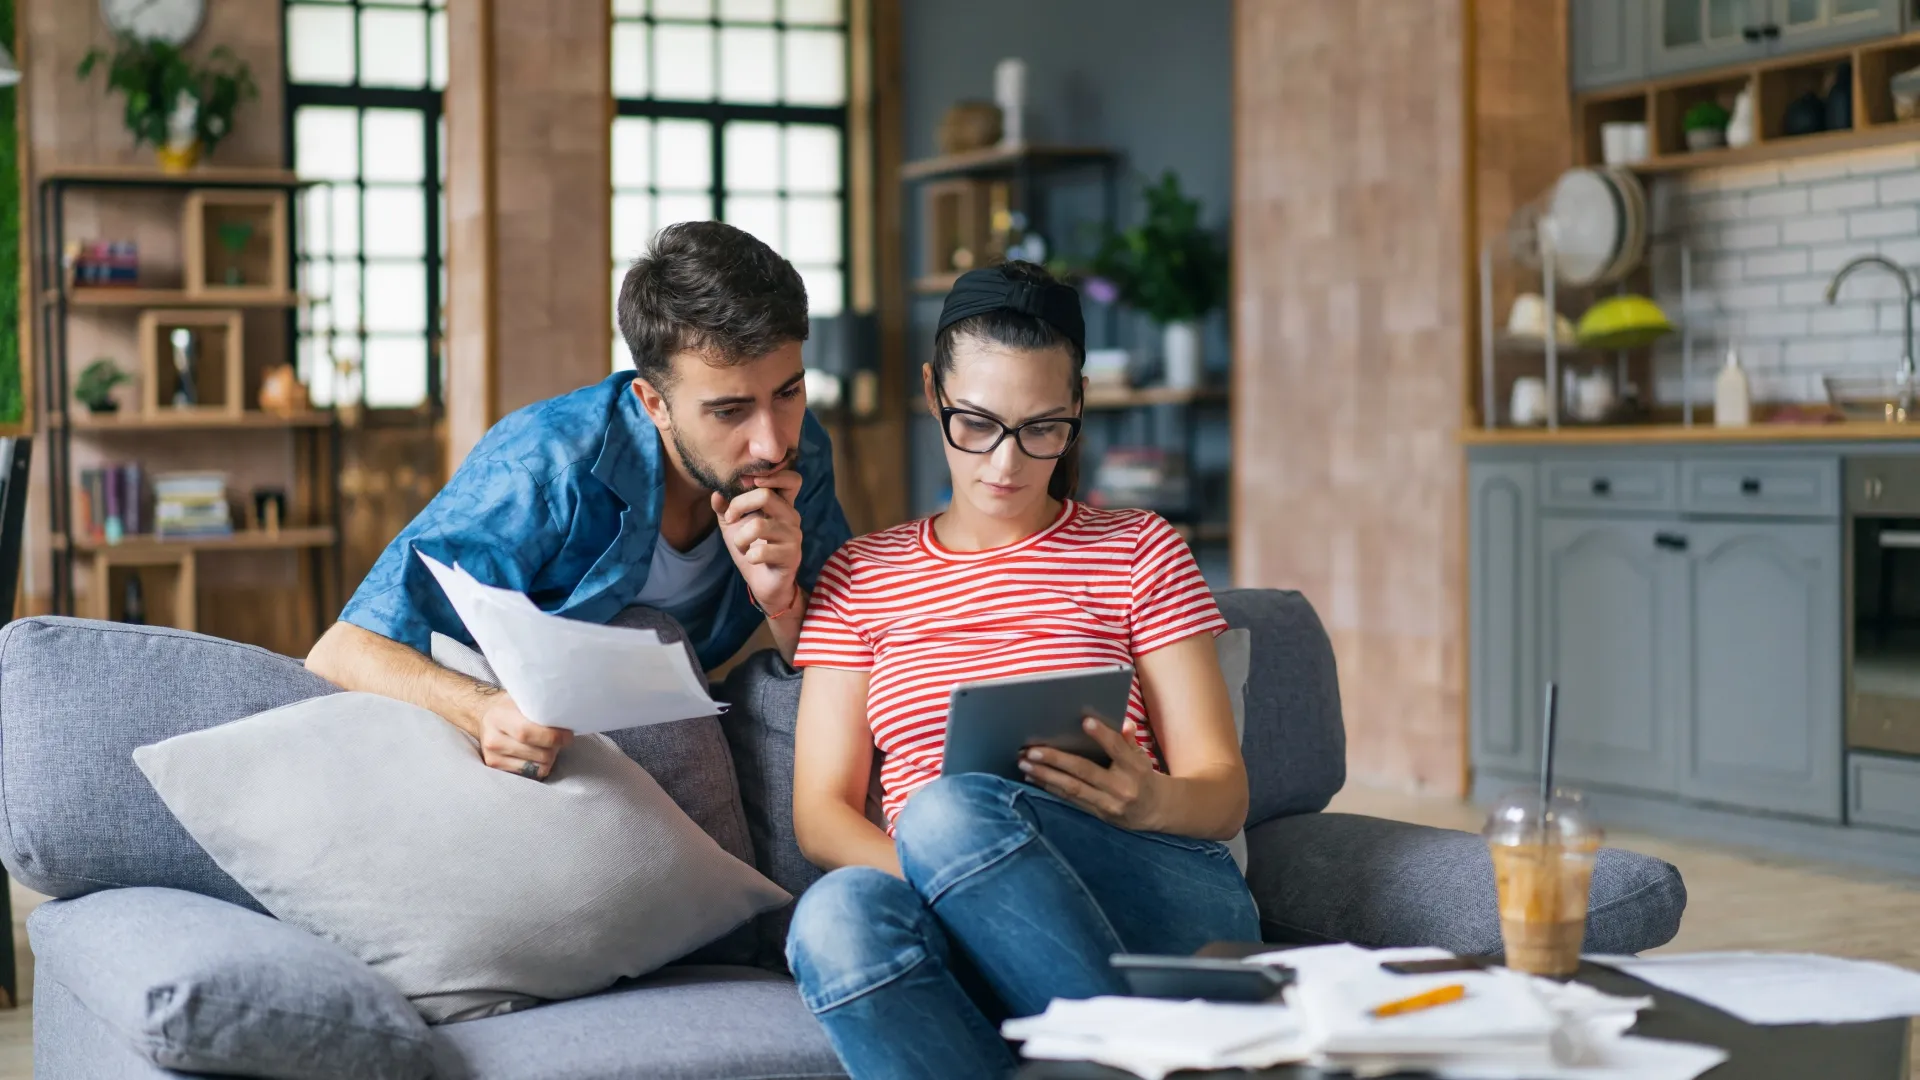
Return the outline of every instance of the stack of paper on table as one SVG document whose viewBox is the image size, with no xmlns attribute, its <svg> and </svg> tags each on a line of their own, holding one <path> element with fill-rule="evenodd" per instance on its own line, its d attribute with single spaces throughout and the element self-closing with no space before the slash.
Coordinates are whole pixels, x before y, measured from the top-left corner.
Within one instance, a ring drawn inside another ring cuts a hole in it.
<svg viewBox="0 0 1920 1080">
<path fill-rule="evenodd" d="M 1883 963 L 1804 954 L 1740 952 L 1723 952 L 1639 957 L 1594 957 L 1590 959 L 1667 990 L 1696 1000 L 1753 1024 L 1851 1023 L 1920 1016 L 1920 973 Z"/>
<path fill-rule="evenodd" d="M 466 572 L 415 551 L 435 577 L 504 689 L 528 720 L 585 734 L 715 715 L 726 707 L 712 700 L 681 644 L 663 644 L 653 631 L 591 624 L 543 612 L 522 593 L 483 584 Z"/>
<path fill-rule="evenodd" d="M 1092 1061 L 1156 1080 L 1180 1069 L 1261 1068 L 1306 1060 L 1311 1051 L 1295 1011 L 1281 1007 L 1124 997 L 1101 997 L 1085 1000 L 1055 999 L 1043 1015 L 1007 1021 L 1001 1031 L 1006 1038 L 1023 1041 L 1023 1054 L 1031 1059 Z"/>
</svg>

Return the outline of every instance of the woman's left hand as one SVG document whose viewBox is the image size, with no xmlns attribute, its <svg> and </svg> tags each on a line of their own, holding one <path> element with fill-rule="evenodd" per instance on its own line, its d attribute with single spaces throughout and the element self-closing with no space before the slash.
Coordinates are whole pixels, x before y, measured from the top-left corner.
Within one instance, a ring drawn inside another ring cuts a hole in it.
<svg viewBox="0 0 1920 1080">
<path fill-rule="evenodd" d="M 1154 770 L 1152 758 L 1136 741 L 1134 723 L 1128 719 L 1118 731 L 1098 719 L 1087 716 L 1082 727 L 1110 757 L 1111 765 L 1103 767 L 1080 755 L 1047 747 L 1032 747 L 1023 753 L 1019 766 L 1023 773 L 1039 786 L 1113 825 L 1134 830 L 1155 831 L 1166 776 Z"/>
</svg>

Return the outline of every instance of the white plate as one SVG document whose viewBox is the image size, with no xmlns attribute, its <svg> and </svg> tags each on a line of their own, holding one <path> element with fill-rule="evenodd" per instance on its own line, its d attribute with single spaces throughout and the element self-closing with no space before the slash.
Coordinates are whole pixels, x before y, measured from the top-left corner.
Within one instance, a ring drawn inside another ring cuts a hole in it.
<svg viewBox="0 0 1920 1080">
<path fill-rule="evenodd" d="M 1634 271 L 1644 259 L 1647 237 L 1648 209 L 1644 187 L 1632 171 L 1624 168 L 1610 168 L 1605 171 L 1606 179 L 1622 194 L 1625 213 L 1626 238 L 1616 258 L 1600 280 L 1604 282 L 1612 282 L 1622 280 Z"/>
<path fill-rule="evenodd" d="M 1560 281 L 1573 287 L 1597 283 L 1616 261 L 1626 240 L 1624 195 L 1597 169 L 1577 168 L 1565 172 L 1556 183 L 1547 211 L 1555 231 L 1555 272 Z"/>
</svg>

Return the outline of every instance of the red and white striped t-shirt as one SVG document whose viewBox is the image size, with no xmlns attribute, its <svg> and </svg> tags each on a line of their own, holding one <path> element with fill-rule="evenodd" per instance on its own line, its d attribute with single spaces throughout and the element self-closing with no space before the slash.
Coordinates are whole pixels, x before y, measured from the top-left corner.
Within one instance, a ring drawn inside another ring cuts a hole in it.
<svg viewBox="0 0 1920 1080">
<path fill-rule="evenodd" d="M 1218 634 L 1227 628 L 1186 544 L 1165 520 L 1145 510 L 1101 510 L 1068 500 L 1054 524 L 1016 544 L 978 552 L 957 552 L 941 547 L 927 518 L 850 540 L 827 562 L 810 599 L 794 664 L 870 671 L 867 717 L 884 760 L 881 776 L 885 816 L 891 824 L 913 791 L 940 776 L 950 691 L 956 683 L 1126 663 L 1163 646 L 1200 633 Z M 1152 728 L 1136 677 L 1126 713 L 1136 724 L 1142 746 L 1154 750 Z"/>
</svg>

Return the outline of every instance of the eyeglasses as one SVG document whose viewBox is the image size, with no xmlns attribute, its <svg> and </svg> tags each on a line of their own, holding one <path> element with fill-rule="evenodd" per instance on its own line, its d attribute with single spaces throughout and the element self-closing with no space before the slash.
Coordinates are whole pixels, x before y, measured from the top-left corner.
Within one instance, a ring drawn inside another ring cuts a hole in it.
<svg viewBox="0 0 1920 1080">
<path fill-rule="evenodd" d="M 995 418 L 973 410 L 944 406 L 939 411 L 947 442 L 957 450 L 974 454 L 990 454 L 1009 436 L 1014 437 L 1018 446 L 1027 456 L 1042 460 L 1059 459 L 1073 446 L 1083 422 L 1077 417 L 1048 418 L 1031 420 L 1009 427 Z"/>
</svg>

